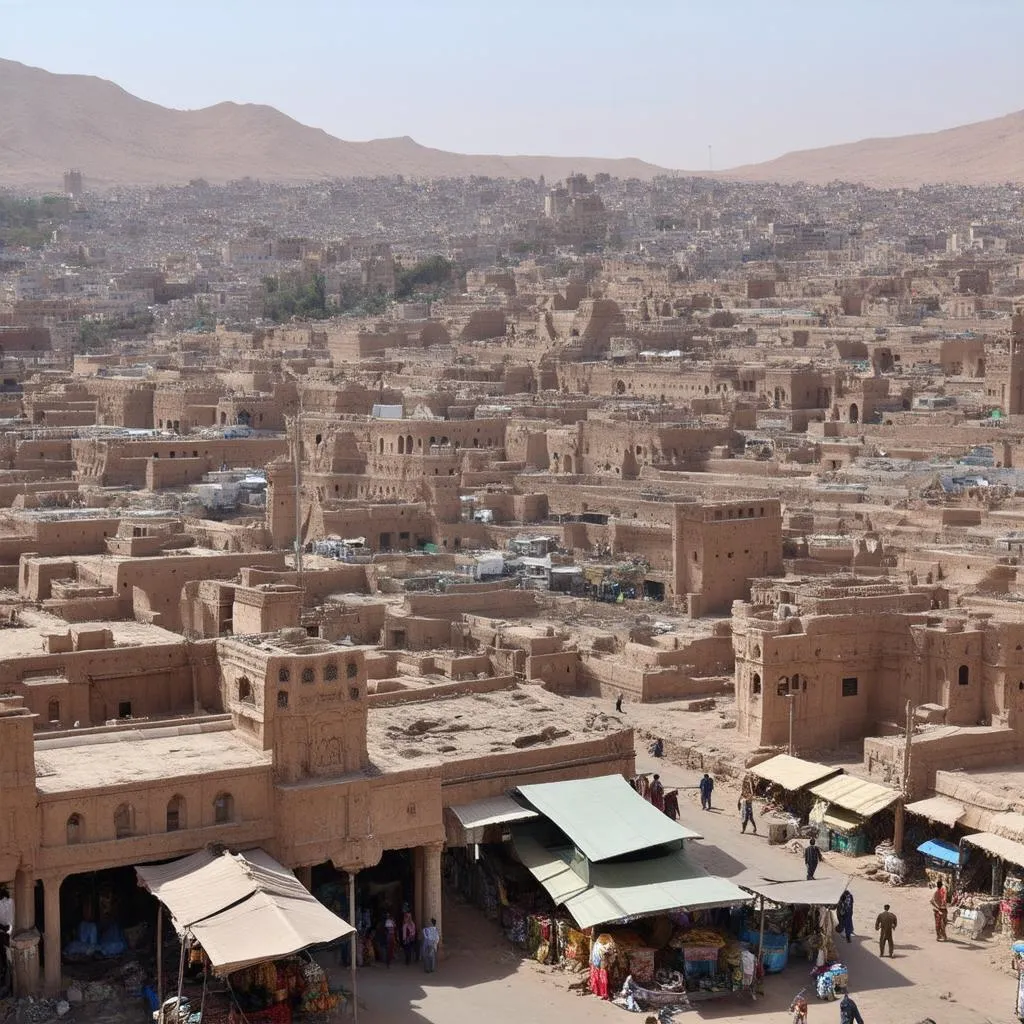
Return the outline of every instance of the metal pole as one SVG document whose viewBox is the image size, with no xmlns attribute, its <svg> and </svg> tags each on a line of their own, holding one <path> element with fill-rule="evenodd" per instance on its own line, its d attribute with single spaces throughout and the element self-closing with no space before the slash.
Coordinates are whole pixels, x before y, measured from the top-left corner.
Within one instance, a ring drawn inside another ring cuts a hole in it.
<svg viewBox="0 0 1024 1024">
<path fill-rule="evenodd" d="M 351 933 L 351 951 L 350 962 L 352 994 L 353 1019 L 358 1020 L 357 977 L 356 967 L 358 930 Z M 349 912 L 352 919 L 349 923 L 355 925 L 358 919 L 356 912 L 355 899 L 355 871 L 349 871 Z"/>
<path fill-rule="evenodd" d="M 761 963 L 761 957 L 764 953 L 765 941 L 765 899 L 763 895 L 761 898 L 761 931 L 758 937 L 758 967 Z"/>
<path fill-rule="evenodd" d="M 789 756 L 794 756 L 794 711 L 795 697 L 791 692 L 787 697 L 789 707 L 788 714 L 788 752 Z"/>
<path fill-rule="evenodd" d="M 163 996 L 163 904 L 158 902 L 156 947 L 157 969 L 157 989 L 158 1005 L 162 1006 Z"/>
</svg>

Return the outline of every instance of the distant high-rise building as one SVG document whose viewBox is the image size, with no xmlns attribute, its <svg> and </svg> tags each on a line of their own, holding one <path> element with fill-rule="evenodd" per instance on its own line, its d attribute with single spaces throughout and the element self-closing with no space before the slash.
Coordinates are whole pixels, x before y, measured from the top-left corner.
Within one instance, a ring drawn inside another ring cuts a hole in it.
<svg viewBox="0 0 1024 1024">
<path fill-rule="evenodd" d="M 77 169 L 72 169 L 65 172 L 63 178 L 64 192 L 74 198 L 79 198 L 83 192 L 83 177 L 81 171 Z"/>
</svg>

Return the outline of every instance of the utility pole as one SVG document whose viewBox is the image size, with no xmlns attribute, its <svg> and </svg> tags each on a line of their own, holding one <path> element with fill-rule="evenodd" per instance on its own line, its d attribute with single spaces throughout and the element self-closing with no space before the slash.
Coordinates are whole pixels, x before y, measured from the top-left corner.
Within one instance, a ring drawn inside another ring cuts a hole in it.
<svg viewBox="0 0 1024 1024">
<path fill-rule="evenodd" d="M 788 706 L 788 747 L 787 751 L 790 756 L 794 756 L 794 725 L 795 703 L 795 695 L 791 692 L 786 695 Z"/>
<path fill-rule="evenodd" d="M 903 754 L 901 795 L 896 805 L 894 815 L 894 836 L 893 840 L 894 854 L 898 857 L 902 855 L 904 836 L 904 807 L 910 796 L 909 772 L 911 760 L 913 728 L 913 706 L 911 701 L 907 699 L 906 706 L 905 739 Z"/>
</svg>

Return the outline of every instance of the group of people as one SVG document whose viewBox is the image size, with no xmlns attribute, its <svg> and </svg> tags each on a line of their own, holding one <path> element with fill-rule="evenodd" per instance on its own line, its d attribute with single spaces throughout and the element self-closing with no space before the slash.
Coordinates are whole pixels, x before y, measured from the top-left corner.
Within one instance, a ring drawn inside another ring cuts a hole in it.
<svg viewBox="0 0 1024 1024">
<path fill-rule="evenodd" d="M 630 786 L 642 797 L 658 809 L 674 820 L 678 820 L 679 815 L 678 792 L 674 790 L 666 792 L 659 773 L 655 773 L 651 776 L 639 775 L 629 781 Z"/>
<path fill-rule="evenodd" d="M 856 1003 L 847 991 L 839 1005 L 840 1019 L 840 1024 L 864 1024 L 863 1018 Z M 790 1006 L 790 1011 L 793 1015 L 793 1024 L 807 1024 L 808 1018 L 808 1002 L 805 990 L 801 990 L 794 999 Z"/>
<path fill-rule="evenodd" d="M 397 956 L 398 947 L 402 949 L 406 966 L 410 966 L 414 960 L 422 961 L 426 972 L 431 973 L 436 969 L 437 955 L 440 939 L 436 919 L 432 918 L 429 925 L 423 928 L 420 935 L 410 907 L 404 903 L 400 923 L 396 923 L 395 917 L 387 907 L 375 925 L 370 910 L 364 908 L 358 913 L 357 930 L 364 943 L 371 946 L 371 956 L 384 963 L 389 968 Z"/>
</svg>

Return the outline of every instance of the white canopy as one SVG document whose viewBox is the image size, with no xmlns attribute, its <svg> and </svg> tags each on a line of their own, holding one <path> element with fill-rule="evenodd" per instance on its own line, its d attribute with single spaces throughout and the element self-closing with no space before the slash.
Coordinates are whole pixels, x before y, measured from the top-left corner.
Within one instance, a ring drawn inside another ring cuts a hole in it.
<svg viewBox="0 0 1024 1024">
<path fill-rule="evenodd" d="M 289 870 L 260 849 L 216 856 L 205 850 L 169 864 L 135 869 L 140 882 L 169 909 L 179 934 L 189 931 L 205 951 L 217 975 L 225 975 L 249 965 L 294 954 L 307 947 L 336 940 L 353 932 L 353 927 L 318 902 Z"/>
</svg>

